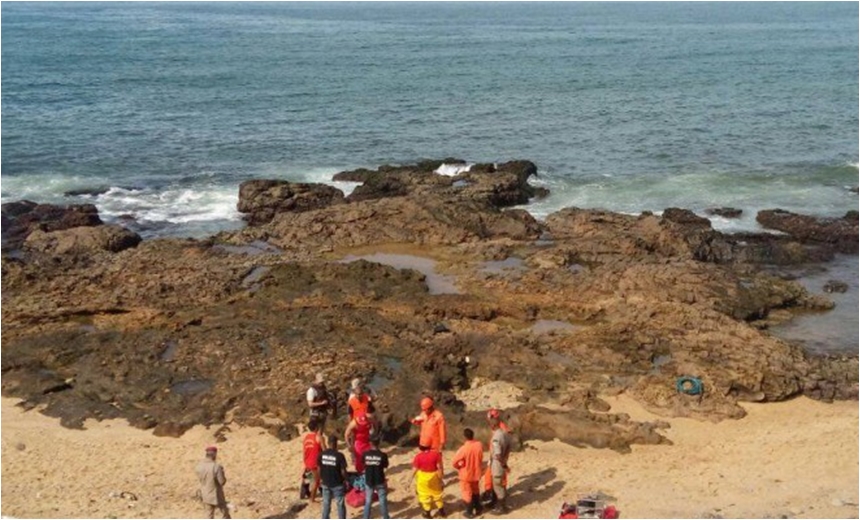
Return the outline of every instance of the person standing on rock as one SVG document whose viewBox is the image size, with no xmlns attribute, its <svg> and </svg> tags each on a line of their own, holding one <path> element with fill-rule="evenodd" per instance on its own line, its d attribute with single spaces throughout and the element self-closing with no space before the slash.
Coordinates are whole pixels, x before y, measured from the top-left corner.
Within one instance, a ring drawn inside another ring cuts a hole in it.
<svg viewBox="0 0 860 520">
<path fill-rule="evenodd" d="M 325 384 L 325 379 L 322 373 L 317 373 L 314 382 L 308 390 L 306 397 L 309 408 L 309 414 L 311 418 L 315 419 L 319 425 L 319 430 L 321 434 L 325 432 L 325 426 L 331 404 L 328 398 L 328 393 Z"/>
<path fill-rule="evenodd" d="M 420 427 L 419 444 L 441 453 L 446 442 L 447 434 L 447 429 L 444 416 L 439 410 L 435 409 L 433 399 L 429 397 L 425 397 L 420 400 L 421 413 L 410 422 Z"/>
<path fill-rule="evenodd" d="M 463 433 L 465 440 L 464 444 L 457 451 L 452 462 L 454 468 L 458 470 L 458 474 L 462 498 L 466 507 L 464 515 L 468 518 L 472 518 L 483 513 L 480 498 L 479 483 L 483 467 L 483 446 L 481 442 L 474 439 L 474 431 L 466 427 Z"/>
<path fill-rule="evenodd" d="M 507 481 L 508 462 L 511 446 L 510 434 L 502 426 L 501 415 L 498 409 L 492 409 L 488 411 L 487 417 L 492 433 L 490 448 L 490 466 L 493 488 L 497 498 L 497 503 L 492 512 L 499 514 L 504 514 L 509 512 L 506 489 Z"/>
<path fill-rule="evenodd" d="M 338 518 L 345 519 L 346 515 L 345 499 L 347 478 L 347 466 L 346 459 L 342 453 L 337 450 L 338 444 L 338 436 L 333 434 L 328 437 L 329 448 L 319 453 L 318 459 L 322 488 L 322 503 L 321 518 L 326 519 L 330 518 L 332 497 L 336 501 Z"/>
<path fill-rule="evenodd" d="M 214 446 L 208 446 L 205 451 L 205 458 L 196 466 L 196 472 L 200 485 L 200 495 L 206 514 L 206 518 L 214 518 L 214 513 L 217 508 L 221 511 L 222 518 L 228 519 L 231 518 L 225 497 L 223 487 L 226 483 L 226 479 L 223 466 L 216 461 L 217 453 L 217 448 Z"/>
</svg>

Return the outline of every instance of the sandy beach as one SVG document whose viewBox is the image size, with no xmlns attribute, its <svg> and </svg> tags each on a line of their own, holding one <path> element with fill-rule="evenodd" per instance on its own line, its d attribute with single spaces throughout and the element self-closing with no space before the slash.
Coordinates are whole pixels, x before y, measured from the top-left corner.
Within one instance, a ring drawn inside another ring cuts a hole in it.
<svg viewBox="0 0 860 520">
<path fill-rule="evenodd" d="M 556 518 L 561 503 L 583 494 L 601 492 L 610 495 L 624 518 L 858 518 L 858 403 L 850 402 L 823 403 L 801 398 L 787 402 L 743 405 L 749 414 L 741 420 L 712 423 L 686 419 L 669 419 L 671 427 L 664 432 L 674 445 L 634 446 L 631 454 L 575 447 L 558 442 L 528 442 L 525 450 L 511 455 L 510 518 Z M 195 427 L 180 438 L 154 437 L 151 432 L 132 428 L 124 421 L 87 421 L 84 430 L 67 429 L 36 411 L 23 411 L 14 399 L 2 398 L 2 512 L 3 516 L 41 518 L 83 517 L 90 518 L 200 517 L 202 510 L 194 498 L 195 484 L 193 469 L 205 446 L 213 442 L 214 428 Z M 220 446 L 219 460 L 225 465 L 228 481 L 226 491 L 236 519 L 286 516 L 319 517 L 319 505 L 297 500 L 301 445 L 297 440 L 282 442 L 258 428 L 232 428 Z M 389 448 L 392 457 L 390 505 L 393 517 L 414 517 L 418 512 L 410 483 L 411 450 Z M 607 398 L 614 412 L 625 412 L 640 420 L 658 419 L 628 397 Z M 447 468 L 446 500 L 451 517 L 462 517 L 455 474 Z M 449 441 L 446 462 L 451 458 L 456 443 Z M 361 517 L 360 510 L 348 510 L 351 518 Z M 449 427 L 449 435 L 456 440 L 457 427 Z"/>
</svg>

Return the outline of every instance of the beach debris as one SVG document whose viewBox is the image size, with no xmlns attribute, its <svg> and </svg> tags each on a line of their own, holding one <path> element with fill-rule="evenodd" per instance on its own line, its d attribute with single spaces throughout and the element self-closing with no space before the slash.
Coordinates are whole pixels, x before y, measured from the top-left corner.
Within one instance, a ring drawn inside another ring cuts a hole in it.
<svg viewBox="0 0 860 520">
<path fill-rule="evenodd" d="M 679 393 L 690 395 L 699 395 L 703 393 L 703 385 L 701 379 L 697 377 L 687 376 L 682 376 L 677 378 L 676 383 L 676 388 Z"/>
<path fill-rule="evenodd" d="M 138 497 L 135 493 L 127 491 L 111 491 L 108 495 L 109 498 L 116 499 L 116 498 L 129 500 L 130 501 L 137 501 Z"/>
</svg>

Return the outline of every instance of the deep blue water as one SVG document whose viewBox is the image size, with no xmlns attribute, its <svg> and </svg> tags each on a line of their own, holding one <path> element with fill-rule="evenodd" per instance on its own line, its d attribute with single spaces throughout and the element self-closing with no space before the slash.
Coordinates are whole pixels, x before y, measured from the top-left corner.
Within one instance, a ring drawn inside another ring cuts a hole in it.
<svg viewBox="0 0 860 520">
<path fill-rule="evenodd" d="M 528 208 L 539 217 L 566 206 L 597 207 L 633 213 L 679 205 L 700 212 L 715 205 L 743 208 L 742 220 L 714 222 L 724 229 L 753 229 L 756 210 L 775 207 L 832 217 L 857 208 L 858 156 L 858 3 L 187 3 L 2 3 L 2 201 L 27 198 L 40 202 L 94 202 L 106 219 L 131 214 L 153 235 L 198 235 L 241 225 L 235 206 L 240 181 L 260 177 L 327 182 L 339 170 L 452 156 L 478 163 L 528 158 L 539 166 L 540 179 L 554 194 Z M 99 196 L 63 197 L 68 189 L 113 187 Z"/>
</svg>

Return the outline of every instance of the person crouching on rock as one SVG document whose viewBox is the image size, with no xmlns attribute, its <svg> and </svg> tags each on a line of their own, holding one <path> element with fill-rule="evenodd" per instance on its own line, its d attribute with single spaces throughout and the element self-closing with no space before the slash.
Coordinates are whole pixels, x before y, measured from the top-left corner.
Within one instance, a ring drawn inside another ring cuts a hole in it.
<svg viewBox="0 0 860 520">
<path fill-rule="evenodd" d="M 304 467 L 302 473 L 302 482 L 304 482 L 305 473 L 312 472 L 313 480 L 309 492 L 309 500 L 314 503 L 320 484 L 320 476 L 318 462 L 318 455 L 327 448 L 325 437 L 321 434 L 319 422 L 315 418 L 311 418 L 308 424 L 308 431 L 303 437 L 303 457 Z"/>
<path fill-rule="evenodd" d="M 217 448 L 213 446 L 208 446 L 205 451 L 205 458 L 196 466 L 196 472 L 200 485 L 200 494 L 206 514 L 206 518 L 214 518 L 214 513 L 216 509 L 220 510 L 223 518 L 227 519 L 231 518 L 225 497 L 223 487 L 226 483 L 226 478 L 222 465 L 216 462 L 217 452 Z"/>
<path fill-rule="evenodd" d="M 480 498 L 479 483 L 483 467 L 483 447 L 481 442 L 474 439 L 474 431 L 466 427 L 463 433 L 465 439 L 464 443 L 455 454 L 452 464 L 458 471 L 461 492 L 466 508 L 464 515 L 468 518 L 472 518 L 483 513 Z"/>
<path fill-rule="evenodd" d="M 439 517 L 447 517 L 442 499 L 444 488 L 444 474 L 442 456 L 440 452 L 426 445 L 419 445 L 420 452 L 413 458 L 413 477 L 415 481 L 417 497 L 422 510 L 422 518 L 432 518 L 432 510 L 437 508 Z"/>
<path fill-rule="evenodd" d="M 363 453 L 367 451 L 371 448 L 371 437 L 375 432 L 375 422 L 372 416 L 364 412 L 358 412 L 350 421 L 345 431 L 345 439 L 350 451 L 355 468 L 358 473 L 363 473 L 364 469 L 364 464 L 362 458 Z"/>
</svg>

